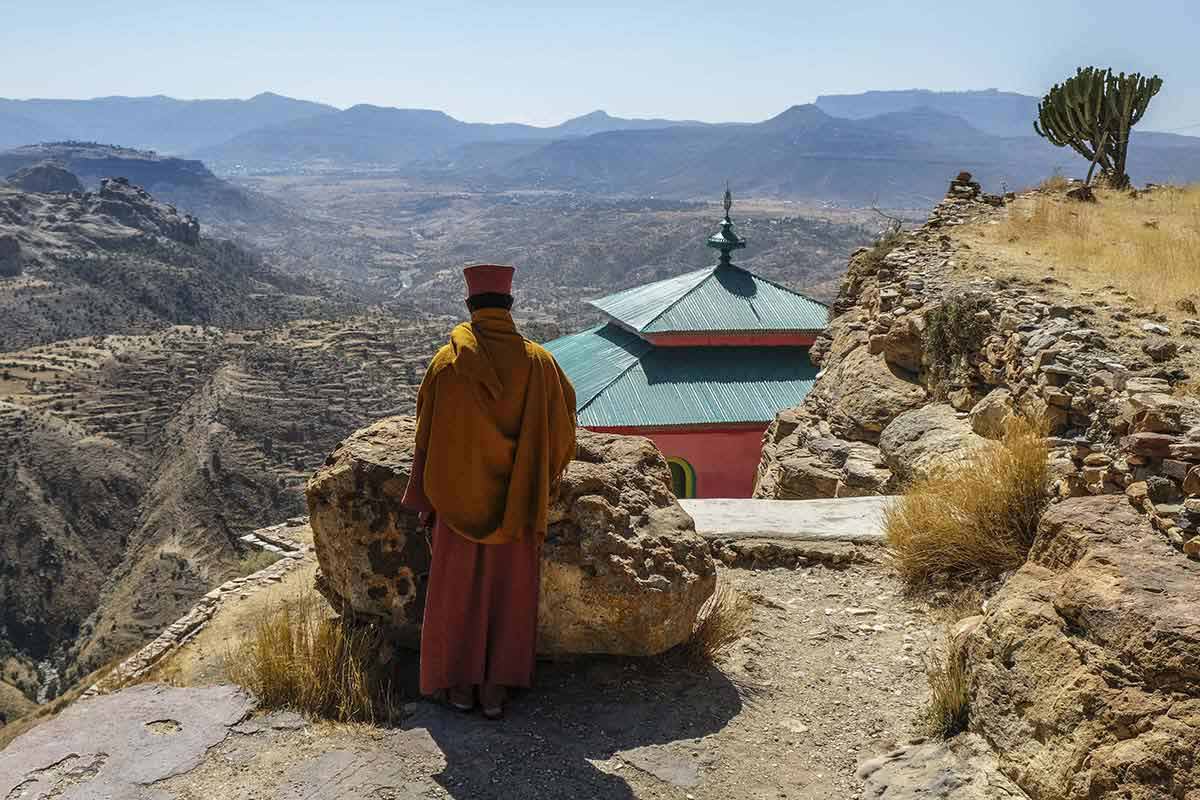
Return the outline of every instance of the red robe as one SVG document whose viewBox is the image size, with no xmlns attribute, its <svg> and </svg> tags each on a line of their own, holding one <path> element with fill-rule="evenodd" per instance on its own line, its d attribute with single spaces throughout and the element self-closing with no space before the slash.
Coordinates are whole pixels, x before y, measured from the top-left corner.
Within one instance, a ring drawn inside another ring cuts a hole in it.
<svg viewBox="0 0 1200 800">
<path fill-rule="evenodd" d="M 418 437 L 411 477 L 402 503 L 411 509 L 434 515 L 433 548 L 421 639 L 420 688 L 425 695 L 449 688 L 488 684 L 515 687 L 530 687 L 535 663 L 541 544 L 545 534 L 549 493 L 575 453 L 575 397 L 573 388 L 548 352 L 521 338 L 507 313 L 490 309 L 474 313 L 471 324 L 454 329 L 451 344 L 438 353 L 424 381 L 418 401 Z"/>
</svg>

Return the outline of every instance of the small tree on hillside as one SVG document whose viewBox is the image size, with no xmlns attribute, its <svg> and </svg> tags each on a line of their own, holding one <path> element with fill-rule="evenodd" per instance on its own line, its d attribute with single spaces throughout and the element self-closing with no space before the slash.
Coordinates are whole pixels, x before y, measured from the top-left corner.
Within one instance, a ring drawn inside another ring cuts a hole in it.
<svg viewBox="0 0 1200 800">
<path fill-rule="evenodd" d="M 1157 75 L 1147 78 L 1138 73 L 1114 75 L 1111 69 L 1104 70 L 1094 67 L 1078 68 L 1076 75 L 1052 87 L 1039 104 L 1035 131 L 1058 147 L 1069 146 L 1092 163 L 1086 178 L 1089 185 L 1096 165 L 1114 188 L 1125 188 L 1130 184 L 1126 170 L 1126 160 L 1131 129 L 1141 120 L 1151 100 L 1160 90 L 1163 82 Z"/>
</svg>

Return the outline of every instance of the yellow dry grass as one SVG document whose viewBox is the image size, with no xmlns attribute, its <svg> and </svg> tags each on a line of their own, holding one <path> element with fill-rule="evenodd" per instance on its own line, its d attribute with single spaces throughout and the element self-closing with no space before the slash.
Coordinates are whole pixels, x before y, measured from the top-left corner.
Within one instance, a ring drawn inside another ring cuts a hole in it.
<svg viewBox="0 0 1200 800">
<path fill-rule="evenodd" d="M 1200 296 L 1200 185 L 1181 187 L 1163 187 L 1137 197 L 1127 193 L 1097 189 L 1098 203 L 1079 203 L 1054 194 L 1043 194 L 1016 202 L 1002 224 L 982 227 L 981 235 L 1001 250 L 1022 251 L 1055 268 L 1055 275 L 1078 289 L 1098 289 L 1110 285 L 1125 291 L 1145 305 L 1170 313 L 1180 299 Z"/>
<path fill-rule="evenodd" d="M 969 721 L 969 677 L 963 640 L 950 634 L 940 646 L 932 650 L 926 659 L 926 668 L 930 689 L 930 695 L 923 719 L 924 727 L 929 734 L 941 738 L 949 738 L 965 730 Z"/>
<path fill-rule="evenodd" d="M 1049 478 L 1048 453 L 1042 426 L 1018 417 L 1011 421 L 1002 442 L 974 450 L 963 461 L 913 483 L 885 515 L 886 533 L 896 567 L 909 588 L 917 592 L 938 581 L 966 582 L 975 578 L 994 576 L 1023 564 L 1036 532 L 1038 521 L 1047 501 Z"/>
<path fill-rule="evenodd" d="M 1043 191 L 1050 192 L 1063 192 L 1070 188 L 1071 184 L 1069 179 L 1060 171 L 1056 170 L 1052 175 L 1041 182 L 1037 188 Z"/>
<path fill-rule="evenodd" d="M 226 658 L 227 677 L 250 690 L 265 709 L 292 709 L 314 718 L 374 724 L 397 718 L 397 697 L 379 656 L 384 643 L 377 628 L 353 626 L 335 617 L 323 598 L 307 591 L 271 606 L 256 624 L 253 634 L 231 648 Z"/>
<path fill-rule="evenodd" d="M 255 550 L 245 555 L 239 560 L 237 568 L 237 576 L 242 577 L 250 575 L 264 569 L 277 561 L 282 557 L 277 553 L 265 550 Z"/>
<path fill-rule="evenodd" d="M 712 665 L 750 629 L 752 616 L 752 604 L 749 597 L 724 580 L 720 580 L 712 596 L 702 607 L 692 634 L 684 647 L 688 660 L 694 667 L 706 667 Z"/>
</svg>

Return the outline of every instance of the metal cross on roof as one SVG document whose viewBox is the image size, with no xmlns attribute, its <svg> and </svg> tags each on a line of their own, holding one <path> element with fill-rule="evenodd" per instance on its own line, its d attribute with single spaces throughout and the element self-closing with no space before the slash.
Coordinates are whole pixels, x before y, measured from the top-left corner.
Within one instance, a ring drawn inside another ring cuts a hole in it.
<svg viewBox="0 0 1200 800">
<path fill-rule="evenodd" d="M 745 240 L 733 231 L 733 224 L 730 217 L 730 211 L 732 204 L 732 195 L 727 182 L 723 200 L 725 215 L 720 224 L 720 230 L 708 238 L 706 242 L 707 246 L 720 250 L 721 254 L 719 259 L 718 266 L 728 266 L 732 264 L 730 252 L 735 249 L 745 248 L 746 244 Z"/>
</svg>

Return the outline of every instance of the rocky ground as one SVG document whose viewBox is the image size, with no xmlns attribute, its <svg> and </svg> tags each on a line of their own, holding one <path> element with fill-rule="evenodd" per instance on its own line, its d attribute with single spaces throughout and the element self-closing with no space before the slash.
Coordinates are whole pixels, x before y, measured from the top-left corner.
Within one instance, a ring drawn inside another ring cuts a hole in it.
<svg viewBox="0 0 1200 800">
<path fill-rule="evenodd" d="M 854 798 L 860 793 L 859 762 L 885 754 L 912 736 L 927 692 L 921 655 L 938 633 L 923 610 L 902 598 L 896 581 L 877 563 L 836 570 L 825 568 L 723 571 L 723 576 L 753 598 L 753 624 L 719 668 L 695 674 L 665 659 L 584 658 L 542 664 L 537 688 L 513 701 L 507 719 L 498 725 L 413 698 L 396 728 L 311 724 L 292 715 L 251 716 L 250 704 L 233 693 L 156 695 L 146 686 L 78 704 L 0 754 L 0 791 L 11 791 L 58 751 L 39 751 L 33 745 L 67 735 L 81 768 L 93 764 L 88 784 L 75 776 L 39 778 L 38 788 L 65 798 L 95 796 L 71 793 L 114 783 L 120 797 L 149 799 L 282 798 L 526 797 L 537 798 Z M 156 676 L 181 686 L 221 682 L 223 655 L 264 606 L 310 583 L 313 569 L 301 567 L 268 589 L 232 592 L 206 630 L 173 655 Z M 128 743 L 144 737 L 154 733 L 155 774 L 118 773 Z M 128 717 L 107 742 L 83 741 L 73 732 L 89 729 L 88 714 Z M 174 766 L 171 721 L 203 741 L 203 752 L 186 742 Z M 409 658 L 397 667 L 410 688 L 415 681 L 415 662 Z M 191 721 L 203 701 L 205 719 L 222 718 L 219 728 Z M 149 695 L 158 696 L 158 705 L 146 708 Z"/>
</svg>

